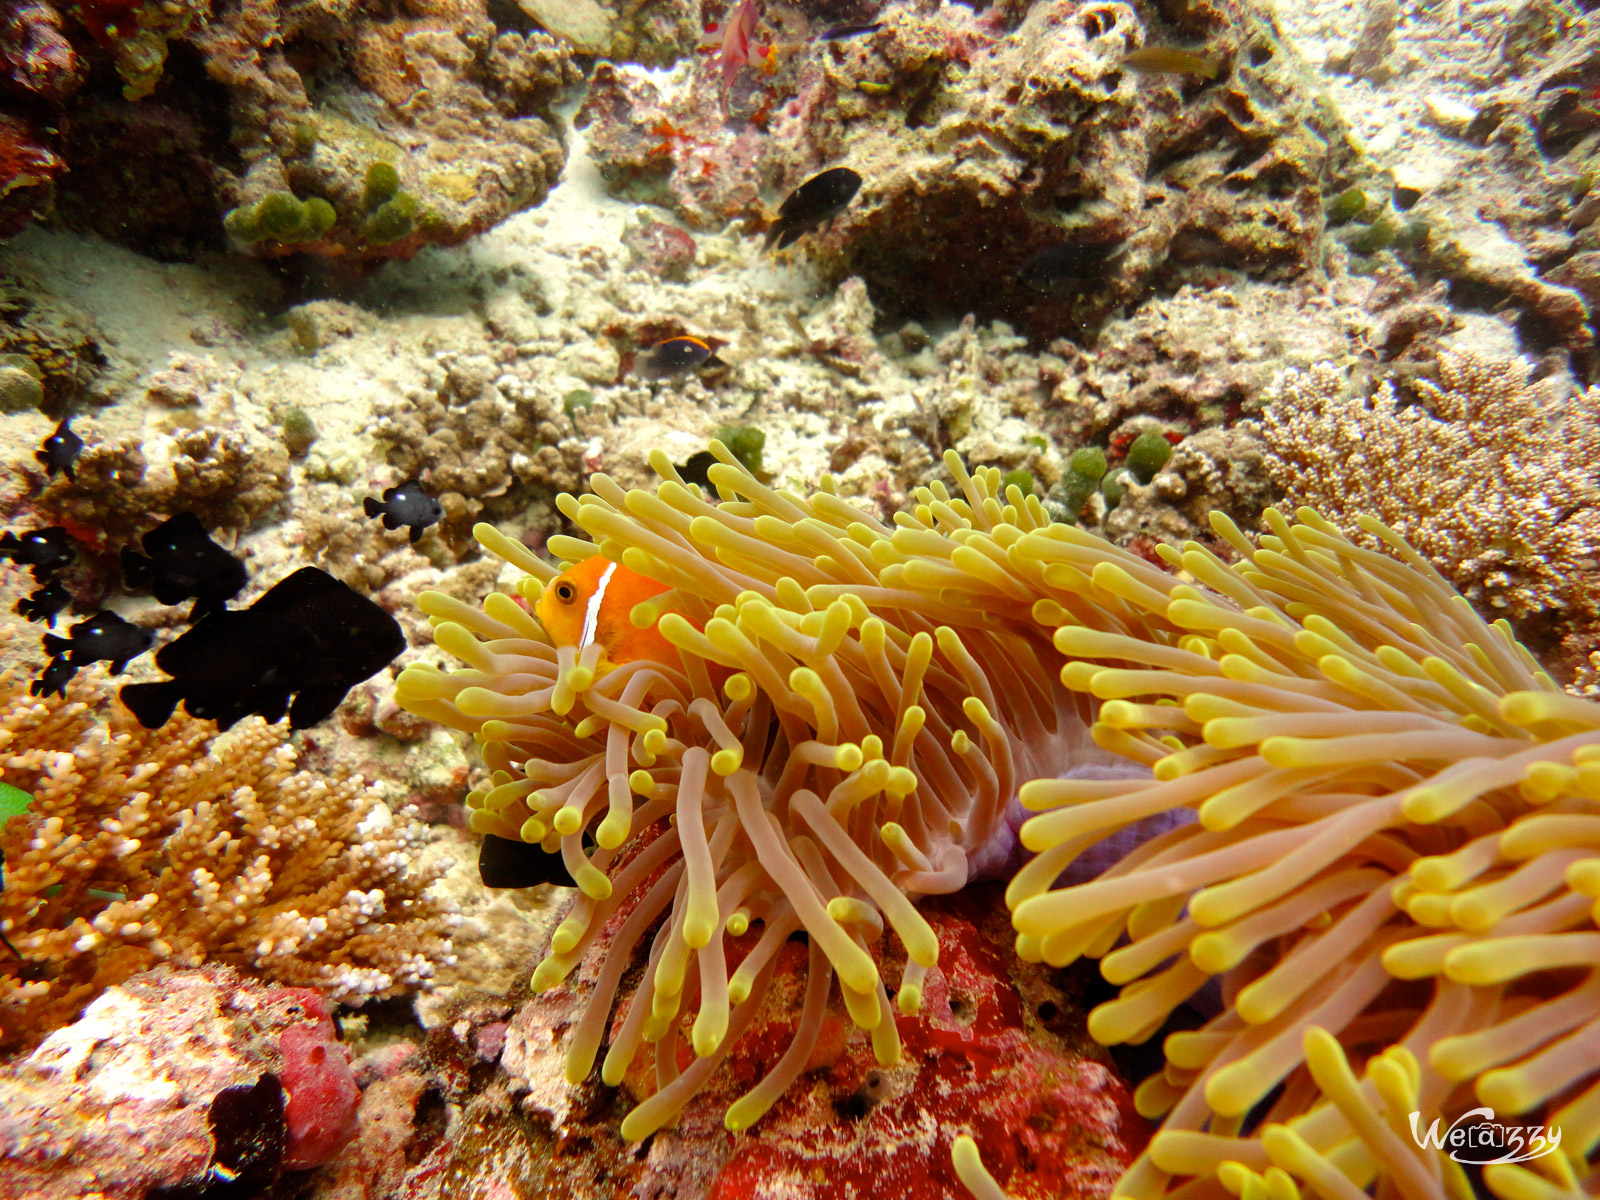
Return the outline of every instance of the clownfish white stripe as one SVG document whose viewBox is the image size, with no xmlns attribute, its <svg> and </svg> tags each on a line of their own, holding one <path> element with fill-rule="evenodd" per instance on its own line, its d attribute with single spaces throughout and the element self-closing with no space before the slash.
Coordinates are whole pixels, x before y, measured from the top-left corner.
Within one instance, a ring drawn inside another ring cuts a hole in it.
<svg viewBox="0 0 1600 1200">
<path fill-rule="evenodd" d="M 608 584 L 617 567 L 617 563 L 611 562 L 606 568 L 599 578 L 594 592 L 587 607 L 583 626 L 578 645 L 580 651 L 594 641 L 597 632 L 598 618 L 605 596 Z"/>
</svg>

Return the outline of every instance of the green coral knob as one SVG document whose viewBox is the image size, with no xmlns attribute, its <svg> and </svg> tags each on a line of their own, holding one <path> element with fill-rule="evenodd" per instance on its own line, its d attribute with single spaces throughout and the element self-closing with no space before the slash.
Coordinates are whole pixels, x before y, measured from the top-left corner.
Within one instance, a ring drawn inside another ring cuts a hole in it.
<svg viewBox="0 0 1600 1200">
<path fill-rule="evenodd" d="M 1148 430 L 1136 437 L 1130 447 L 1126 459 L 1126 467 L 1142 483 L 1147 483 L 1157 474 L 1170 458 L 1172 447 L 1164 435 L 1157 430 Z"/>
<path fill-rule="evenodd" d="M 366 173 L 363 200 L 364 208 L 369 212 L 375 211 L 396 197 L 400 189 L 400 176 L 394 164 L 379 160 L 369 165 Z"/>
<path fill-rule="evenodd" d="M 724 426 L 717 431 L 717 439 L 723 442 L 738 460 L 753 474 L 761 474 L 763 467 L 763 453 L 766 437 L 763 431 L 753 426 Z"/>
<path fill-rule="evenodd" d="M 253 204 L 232 209 L 223 218 L 224 228 L 230 236 L 241 242 L 252 243 L 267 239 L 288 243 L 319 239 L 335 224 L 336 215 L 331 203 L 319 197 L 302 202 L 289 191 L 277 190 L 268 193 Z"/>
<path fill-rule="evenodd" d="M 370 214 L 363 224 L 363 234 L 368 242 L 376 244 L 388 244 L 407 236 L 414 229 L 422 208 L 420 201 L 409 192 L 400 191 Z"/>
<path fill-rule="evenodd" d="M 1115 508 L 1125 497 L 1129 487 L 1134 481 L 1132 473 L 1123 467 L 1107 475 L 1101 483 L 1100 490 L 1105 499 L 1108 508 Z"/>
<path fill-rule="evenodd" d="M 292 238 L 303 226 L 305 218 L 305 206 L 289 191 L 273 191 L 264 196 L 256 205 L 253 212 L 253 222 L 263 236 L 284 240 Z"/>
<path fill-rule="evenodd" d="M 282 417 L 281 432 L 282 440 L 291 457 L 299 458 L 305 455 L 318 436 L 318 431 L 311 416 L 300 408 L 292 408 Z"/>
<path fill-rule="evenodd" d="M 1014 484 L 1026 496 L 1032 494 L 1034 486 L 1034 479 L 1031 473 L 1023 469 L 1016 469 L 1005 473 L 1002 477 L 1002 493 Z"/>
<path fill-rule="evenodd" d="M 1351 250 L 1364 255 L 1370 255 L 1388 247 L 1393 243 L 1400 232 L 1400 225 L 1391 215 L 1384 214 L 1354 236 L 1349 239 L 1347 243 Z"/>
<path fill-rule="evenodd" d="M 1341 224 L 1357 219 L 1366 210 L 1368 201 L 1365 194 L 1360 188 L 1352 187 L 1343 192 L 1332 201 L 1327 210 L 1327 216 L 1330 224 Z"/>
<path fill-rule="evenodd" d="M 1098 482 L 1105 474 L 1108 466 L 1104 451 L 1098 447 L 1091 446 L 1078 449 L 1069 457 L 1068 470 L 1092 483 Z"/>
<path fill-rule="evenodd" d="M 331 204 L 323 198 L 314 197 L 304 202 L 304 217 L 300 240 L 317 240 L 324 236 L 336 222 L 336 214 Z"/>
</svg>

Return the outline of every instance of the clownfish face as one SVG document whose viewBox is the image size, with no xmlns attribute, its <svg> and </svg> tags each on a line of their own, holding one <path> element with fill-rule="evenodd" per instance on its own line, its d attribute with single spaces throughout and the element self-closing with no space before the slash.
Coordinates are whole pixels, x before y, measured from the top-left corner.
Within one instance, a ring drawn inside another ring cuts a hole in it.
<svg viewBox="0 0 1600 1200">
<path fill-rule="evenodd" d="M 677 651 L 654 626 L 642 629 L 633 625 L 629 614 L 638 603 L 666 591 L 667 587 L 622 565 L 596 555 L 569 568 L 546 586 L 534 609 L 555 647 L 572 646 L 581 651 L 594 642 L 602 647 L 602 663 L 612 666 L 643 659 L 676 666 L 679 660 Z"/>
</svg>

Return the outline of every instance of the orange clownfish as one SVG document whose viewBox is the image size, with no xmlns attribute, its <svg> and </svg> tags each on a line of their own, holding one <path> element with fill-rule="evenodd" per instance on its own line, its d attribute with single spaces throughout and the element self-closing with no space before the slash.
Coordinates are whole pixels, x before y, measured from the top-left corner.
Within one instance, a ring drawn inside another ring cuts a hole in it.
<svg viewBox="0 0 1600 1200">
<path fill-rule="evenodd" d="M 596 642 L 601 648 L 603 664 L 613 666 L 644 659 L 677 667 L 680 661 L 677 649 L 653 626 L 637 628 L 629 617 L 634 606 L 669 589 L 662 584 L 597 554 L 570 567 L 547 585 L 537 601 L 535 612 L 555 647 L 573 646 L 580 651 Z"/>
</svg>

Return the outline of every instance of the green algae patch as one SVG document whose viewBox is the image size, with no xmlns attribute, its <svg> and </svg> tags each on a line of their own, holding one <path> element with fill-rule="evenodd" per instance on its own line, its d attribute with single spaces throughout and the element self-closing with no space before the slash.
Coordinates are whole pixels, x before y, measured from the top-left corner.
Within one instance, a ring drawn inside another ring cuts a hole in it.
<svg viewBox="0 0 1600 1200">
<path fill-rule="evenodd" d="M 1125 466 L 1142 483 L 1148 483 L 1162 468 L 1170 458 L 1172 447 L 1164 435 L 1157 430 L 1147 430 L 1136 438 L 1128 449 Z"/>
<path fill-rule="evenodd" d="M 336 223 L 336 212 L 328 201 L 318 196 L 302 202 L 289 191 L 278 190 L 268 193 L 251 205 L 244 205 L 229 211 L 223 218 L 224 228 L 230 236 L 241 242 L 252 243 L 269 240 L 287 243 L 314 241 L 323 237 Z"/>
<path fill-rule="evenodd" d="M 725 444 L 738 461 L 753 474 L 759 475 L 763 469 L 763 452 L 767 434 L 753 426 L 725 426 L 718 429 L 715 437 Z"/>
<path fill-rule="evenodd" d="M 399 191 L 370 214 L 363 223 L 362 231 L 364 239 L 370 243 L 382 245 L 397 241 L 411 233 L 422 215 L 422 206 L 417 197 L 407 191 Z"/>
</svg>

